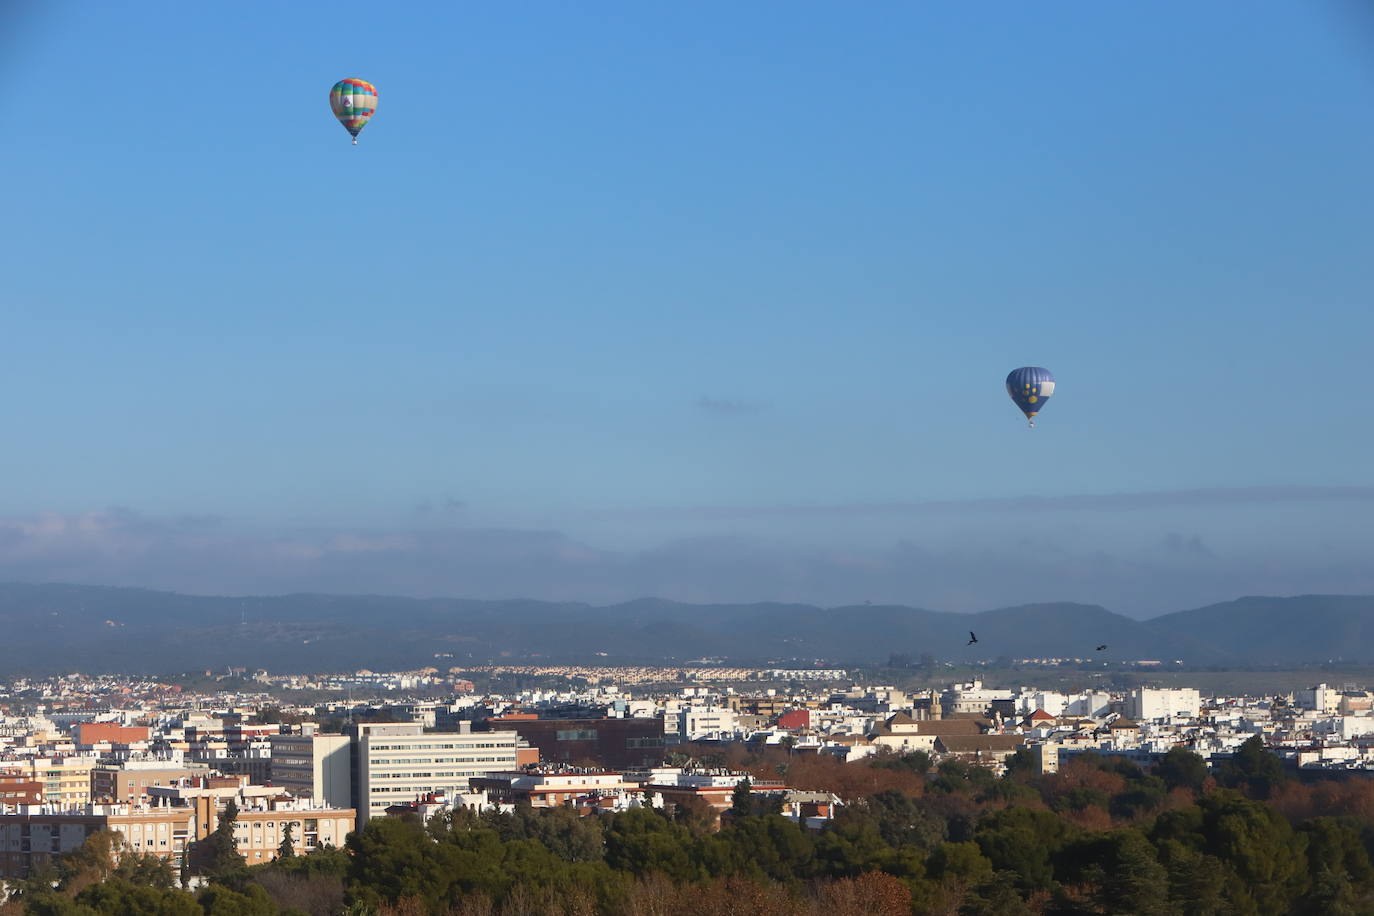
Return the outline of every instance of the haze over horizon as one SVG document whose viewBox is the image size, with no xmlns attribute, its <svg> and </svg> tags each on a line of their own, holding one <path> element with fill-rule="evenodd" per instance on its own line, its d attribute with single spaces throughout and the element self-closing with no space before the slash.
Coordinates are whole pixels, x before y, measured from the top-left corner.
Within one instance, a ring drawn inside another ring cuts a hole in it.
<svg viewBox="0 0 1374 916">
<path fill-rule="evenodd" d="M 149 517 L 125 508 L 67 517 L 53 513 L 0 521 L 0 581 L 54 582 L 151 588 L 212 595 L 263 595 L 299 592 L 614 603 L 648 597 L 696 603 L 792 602 L 828 606 L 873 603 L 907 605 L 945 611 L 979 611 L 1028 603 L 1074 601 L 1144 618 L 1252 595 L 1374 594 L 1374 575 L 1357 521 L 1342 544 L 1322 540 L 1322 503 L 1366 504 L 1374 500 L 1374 489 L 1272 490 L 1111 495 L 941 504 L 764 507 L 664 512 L 652 523 L 685 531 L 645 548 L 607 548 L 554 529 L 503 528 L 443 519 L 466 514 L 461 506 L 419 508 L 411 525 L 367 528 L 309 525 L 262 526 L 215 516 Z M 1281 545 L 1234 537 L 1225 525 L 1238 517 L 1250 519 L 1259 531 L 1282 527 L 1317 547 L 1299 555 Z M 1138 537 L 1102 543 L 1103 519 L 1115 513 L 1141 521 Z M 709 534 L 724 516 L 735 533 Z M 814 536 L 818 524 L 831 532 L 831 544 Z M 606 519 L 591 517 L 583 520 L 592 531 Z"/>
<path fill-rule="evenodd" d="M 318 591 L 613 602 L 643 596 L 702 602 L 892 603 L 964 611 L 1063 599 L 1143 617 L 1253 594 L 1374 593 L 1374 432 L 1365 421 L 1373 311 L 1374 22 L 1347 5 L 1142 6 L 812 8 L 787 5 L 488 9 L 426 4 L 370 11 L 368 28 L 304 5 L 238 4 L 235 14 L 162 2 L 127 9 L 58 2 L 15 4 L 4 15 L 8 172 L 4 359 L 6 449 L 0 452 L 0 579 L 126 585 L 218 595 Z M 345 75 L 376 83 L 379 110 L 355 149 L 327 109 L 327 89 Z M 1001 390 L 1006 371 L 1026 363 L 1051 368 L 1060 386 L 1032 432 Z"/>
</svg>

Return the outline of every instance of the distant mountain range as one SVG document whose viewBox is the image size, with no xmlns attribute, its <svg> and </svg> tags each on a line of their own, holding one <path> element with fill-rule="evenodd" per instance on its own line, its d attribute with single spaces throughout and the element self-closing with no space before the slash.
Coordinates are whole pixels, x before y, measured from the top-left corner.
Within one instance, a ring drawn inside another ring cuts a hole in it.
<svg viewBox="0 0 1374 916">
<path fill-rule="evenodd" d="M 134 589 L 46 584 L 0 584 L 0 675 L 59 671 L 156 673 L 239 666 L 280 671 L 340 671 L 360 668 L 389 669 L 509 662 L 656 663 L 718 658 L 742 665 L 771 663 L 788 667 L 818 658 L 833 664 L 874 664 L 896 653 L 955 661 L 1032 657 L 1100 657 L 1106 660 L 1179 659 L 1190 665 L 1297 665 L 1337 660 L 1374 664 L 1374 596 L 1253 597 L 1138 621 L 1096 606 L 1067 603 L 1035 604 L 970 614 L 955 614 L 901 606 L 866 605 L 832 608 L 789 604 L 693 605 L 649 598 L 605 607 L 523 600 L 495 601 L 303 594 L 268 597 L 207 597 Z M 978 644 L 966 647 L 969 629 L 978 633 Z"/>
</svg>

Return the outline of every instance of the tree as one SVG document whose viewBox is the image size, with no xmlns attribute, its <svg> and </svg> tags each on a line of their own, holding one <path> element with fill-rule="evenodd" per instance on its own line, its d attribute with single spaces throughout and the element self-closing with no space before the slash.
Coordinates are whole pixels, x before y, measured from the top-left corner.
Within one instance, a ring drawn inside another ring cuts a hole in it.
<svg viewBox="0 0 1374 916">
<path fill-rule="evenodd" d="M 1297 836 L 1286 819 L 1265 804 L 1245 798 L 1233 791 L 1219 791 L 1205 796 L 1199 803 L 1204 851 L 1220 859 L 1238 878 L 1238 883 L 1228 886 L 1227 892 L 1239 906 L 1252 901 L 1260 912 L 1287 912 L 1289 906 L 1303 890 L 1307 877 L 1306 838 Z"/>
<path fill-rule="evenodd" d="M 265 890 L 256 884 L 249 884 L 242 893 L 217 884 L 212 884 L 199 893 L 198 899 L 205 916 L 277 916 L 278 910 Z"/>
<path fill-rule="evenodd" d="M 560 859 L 569 862 L 584 862 L 601 861 L 604 857 L 603 825 L 599 818 L 579 816 L 573 808 L 565 806 L 537 811 L 527 807 L 519 808 L 519 816 L 524 820 L 524 833 L 526 837 L 536 840 Z"/>
<path fill-rule="evenodd" d="M 1048 887 L 1054 878 L 1052 859 L 1068 840 L 1071 828 L 1064 820 L 1052 812 L 1022 808 L 1010 808 L 985 815 L 978 824 L 976 835 L 977 844 L 996 870 L 1015 873 L 1022 888 L 1028 891 Z"/>
<path fill-rule="evenodd" d="M 858 806 L 843 808 L 833 821 L 815 838 L 815 860 L 818 873 L 833 878 L 856 877 L 864 873 L 881 869 L 885 858 L 893 849 L 880 832 L 879 820 L 872 811 Z"/>
<path fill-rule="evenodd" d="M 164 916 L 180 916 L 201 913 L 190 895 L 168 889 L 173 881 L 170 863 L 154 855 L 120 851 L 123 837 L 117 832 L 101 830 L 92 834 L 77 848 L 58 858 L 55 863 L 40 865 L 26 880 L 13 883 L 15 911 L 0 904 L 0 913 L 17 912 L 37 916 L 112 916 L 135 912 Z"/>
<path fill-rule="evenodd" d="M 1039 770 L 1035 757 L 1031 750 L 1023 745 L 1016 749 L 1012 756 L 1006 760 L 1004 778 L 1035 775 Z"/>
<path fill-rule="evenodd" d="M 1182 788 L 1189 789 L 1196 793 L 1202 791 L 1208 774 L 1207 762 L 1199 755 L 1182 747 L 1172 747 L 1160 760 L 1155 771 L 1169 789 Z"/>
<path fill-rule="evenodd" d="M 875 768 L 924 774 L 928 772 L 932 764 L 931 756 L 923 750 L 915 750 L 900 754 L 885 753 L 871 759 L 870 766 Z"/>
<path fill-rule="evenodd" d="M 944 819 L 935 814 L 920 799 L 916 799 L 894 790 L 885 790 L 867 798 L 867 808 L 873 815 L 882 838 L 888 845 L 897 846 L 908 844 L 916 846 L 923 850 L 931 850 L 948 838 L 947 827 Z"/>
<path fill-rule="evenodd" d="M 675 823 L 685 826 L 695 838 L 711 834 L 719 824 L 719 815 L 716 809 L 703 799 L 696 796 L 687 796 L 675 803 L 672 813 L 672 817 Z"/>
<path fill-rule="evenodd" d="M 1169 877 L 1165 867 L 1159 863 L 1155 851 L 1143 834 L 1133 828 L 1089 835 L 1066 846 L 1061 853 L 1056 871 L 1065 882 L 1089 887 L 1093 898 L 1101 912 L 1142 916 L 1165 916 L 1170 910 L 1168 904 Z"/>
<path fill-rule="evenodd" d="M 794 822 L 775 815 L 738 818 L 721 835 L 733 848 L 735 861 L 744 873 L 765 876 L 781 882 L 810 878 L 815 856 L 814 843 L 806 831 Z"/>
<path fill-rule="evenodd" d="M 1004 872 L 1000 872 L 976 887 L 966 897 L 958 912 L 963 916 L 1032 916 L 1032 911 L 1016 890 L 1015 875 Z"/>
<path fill-rule="evenodd" d="M 939 845 L 932 853 L 927 862 L 928 875 L 936 879 L 952 878 L 966 885 L 976 885 L 992 879 L 994 870 L 992 864 L 982 853 L 978 844 L 971 842 L 947 842 Z"/>
<path fill-rule="evenodd" d="M 293 839 L 292 834 L 293 829 L 291 821 L 284 822 L 282 839 L 278 849 L 278 857 L 284 859 L 294 858 L 295 854 Z"/>
<path fill-rule="evenodd" d="M 1320 816 L 1304 823 L 1299 832 L 1307 841 L 1307 856 L 1311 886 L 1300 902 L 1300 911 L 1305 914 L 1356 914 L 1357 896 L 1366 896 L 1374 885 L 1374 870 L 1360 835 L 1361 822 Z"/>
<path fill-rule="evenodd" d="M 279 868 L 276 863 L 285 860 L 276 860 L 265 866 L 253 869 L 253 883 L 263 887 L 278 908 L 284 911 L 312 916 L 334 916 L 343 910 L 344 890 L 342 878 L 334 874 L 309 873 L 291 866 Z M 294 861 L 304 861 L 307 856 L 297 856 Z"/>
<path fill-rule="evenodd" d="M 171 860 L 151 853 L 126 853 L 120 856 L 113 872 L 113 877 L 127 882 L 135 886 L 163 889 L 171 888 L 176 882 Z"/>
<path fill-rule="evenodd" d="M 898 878 L 878 872 L 869 872 L 854 878 L 846 878 L 821 886 L 819 894 L 819 910 L 831 916 L 848 916 L 852 914 L 866 916 L 908 916 L 912 911 L 912 893 Z"/>
<path fill-rule="evenodd" d="M 205 876 L 213 881 L 232 882 L 239 880 L 246 866 L 246 859 L 238 851 L 234 832 L 238 811 L 236 803 L 230 798 L 214 831 L 208 836 L 192 844 L 187 854 L 191 861 L 190 869 L 193 873 Z"/>
<path fill-rule="evenodd" d="M 459 868 L 444 859 L 465 858 L 455 839 L 467 841 L 473 846 L 486 841 L 486 853 L 473 853 L 466 858 L 482 858 L 488 872 L 496 872 L 499 879 L 500 842 L 490 830 L 475 831 L 458 837 L 451 836 L 442 843 L 435 843 L 415 819 L 380 817 L 370 819 L 363 829 L 349 835 L 346 844 L 351 856 L 350 865 L 349 896 L 354 901 L 374 908 L 383 903 L 393 904 L 407 897 L 417 897 L 436 912 L 451 896 L 454 883 L 464 877 L 472 878 L 477 869 L 471 866 L 460 876 Z"/>
<path fill-rule="evenodd" d="M 1156 840 L 1159 859 L 1164 866 L 1168 877 L 1168 898 L 1177 911 L 1188 916 L 1224 916 L 1232 910 L 1224 894 L 1228 878 L 1234 881 L 1234 875 L 1228 871 L 1220 860 L 1213 856 L 1204 854 L 1176 839 Z"/>
<path fill-rule="evenodd" d="M 1314 876 L 1312 888 L 1304 895 L 1300 903 L 1302 913 L 1324 916 L 1355 916 L 1370 912 L 1367 908 L 1357 909 L 1358 901 L 1348 874 L 1323 868 Z"/>
<path fill-rule="evenodd" d="M 1141 774 L 1129 780 L 1126 789 L 1111 798 L 1108 809 L 1114 817 L 1123 820 L 1136 820 L 1158 809 L 1163 803 L 1167 793 L 1163 780 L 1157 776 Z"/>
<path fill-rule="evenodd" d="M 676 881 L 691 880 L 697 872 L 688 854 L 691 838 L 686 828 L 672 822 L 655 810 L 647 808 L 635 808 L 615 816 L 606 830 L 606 862 L 612 869 L 630 872 L 638 876 L 659 872 Z"/>
<path fill-rule="evenodd" d="M 116 863 L 118 848 L 122 842 L 122 836 L 117 831 L 99 830 L 87 837 L 80 846 L 57 859 L 56 865 L 56 882 L 58 887 L 73 897 L 89 886 L 103 882 L 113 873 Z"/>
<path fill-rule="evenodd" d="M 731 815 L 736 818 L 749 816 L 753 811 L 752 798 L 752 784 L 750 779 L 746 777 L 738 782 L 732 794 L 732 805 L 730 811 Z"/>
<path fill-rule="evenodd" d="M 119 878 L 113 878 L 105 882 L 89 887 L 76 897 L 76 904 L 89 909 L 75 912 L 97 913 L 101 916 L 124 916 L 135 913 L 150 916 L 203 916 L 203 910 L 192 895 L 184 891 L 136 885 Z"/>
<path fill-rule="evenodd" d="M 1276 755 L 1268 751 L 1261 737 L 1256 735 L 1244 742 L 1229 761 L 1225 762 L 1220 769 L 1220 781 L 1229 787 L 1247 789 L 1251 797 L 1268 800 L 1272 791 L 1287 779 L 1282 763 Z"/>
</svg>

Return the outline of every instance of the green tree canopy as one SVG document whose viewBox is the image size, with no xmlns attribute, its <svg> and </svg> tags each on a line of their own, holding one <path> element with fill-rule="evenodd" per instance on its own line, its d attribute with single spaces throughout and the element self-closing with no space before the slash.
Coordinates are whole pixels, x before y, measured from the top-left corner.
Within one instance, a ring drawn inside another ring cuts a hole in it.
<svg viewBox="0 0 1374 916">
<path fill-rule="evenodd" d="M 1208 774 L 1207 762 L 1199 755 L 1183 747 L 1172 747 L 1160 760 L 1156 765 L 1155 771 L 1169 789 L 1183 788 L 1198 792 L 1202 790 Z"/>
<path fill-rule="evenodd" d="M 1219 770 L 1219 782 L 1229 787 L 1246 789 L 1253 798 L 1268 799 L 1275 788 L 1286 780 L 1286 774 L 1281 760 L 1267 749 L 1262 738 L 1257 735 L 1245 741 L 1237 750 L 1231 759 L 1223 763 Z"/>
</svg>

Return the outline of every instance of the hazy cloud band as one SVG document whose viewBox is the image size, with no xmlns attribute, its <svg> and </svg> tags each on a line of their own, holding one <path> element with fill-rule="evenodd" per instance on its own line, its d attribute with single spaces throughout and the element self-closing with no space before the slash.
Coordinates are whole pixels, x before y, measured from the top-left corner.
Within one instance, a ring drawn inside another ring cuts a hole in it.
<svg viewBox="0 0 1374 916">
<path fill-rule="evenodd" d="M 1025 496 L 846 504 L 670 507 L 622 511 L 625 516 L 651 516 L 714 520 L 773 518 L 818 518 L 877 516 L 915 516 L 956 512 L 1044 512 L 1061 511 L 1106 512 L 1324 501 L 1374 502 L 1374 486 L 1269 486 L 1048 496 Z"/>
</svg>

